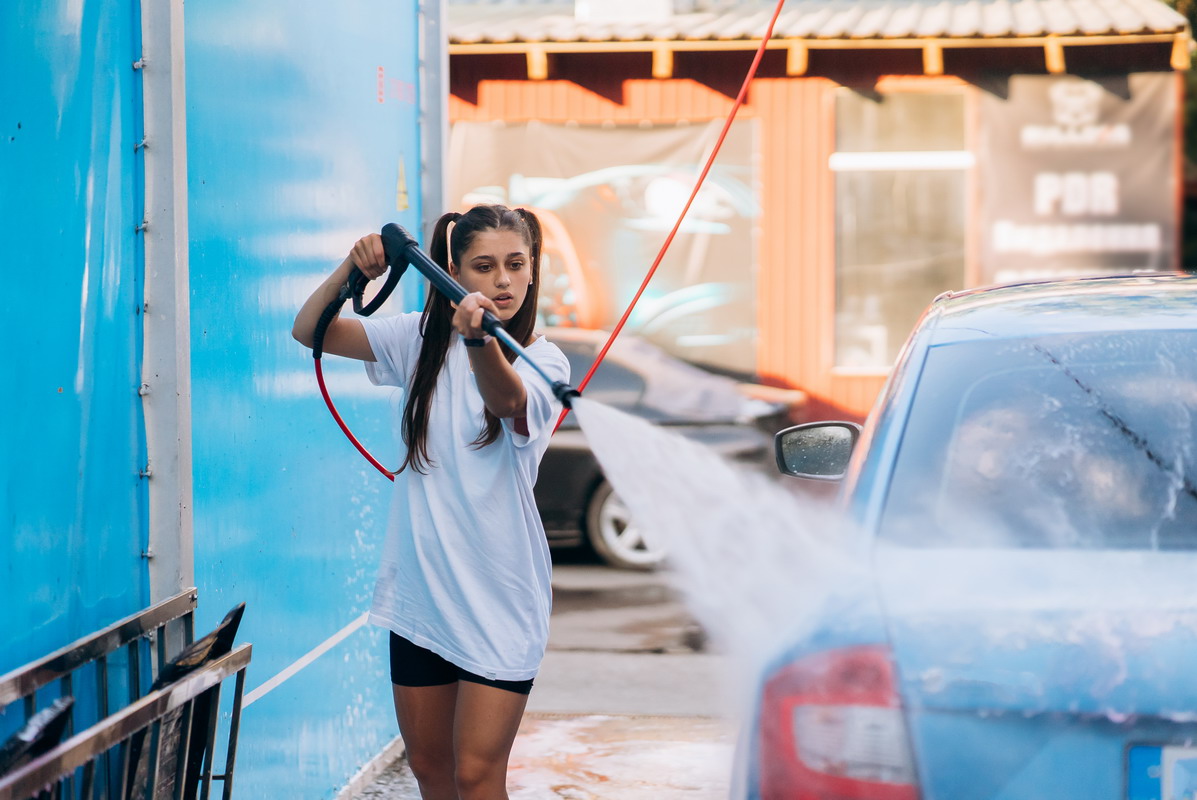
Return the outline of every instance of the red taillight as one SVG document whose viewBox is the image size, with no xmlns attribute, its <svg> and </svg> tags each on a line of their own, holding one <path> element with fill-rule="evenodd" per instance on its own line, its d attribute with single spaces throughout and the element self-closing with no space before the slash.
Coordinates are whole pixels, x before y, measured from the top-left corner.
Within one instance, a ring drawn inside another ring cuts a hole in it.
<svg viewBox="0 0 1197 800">
<path fill-rule="evenodd" d="M 760 715 L 759 769 L 762 800 L 917 800 L 917 781 L 888 649 L 882 646 L 863 646 L 827 652 L 796 661 L 774 674 L 765 687 Z"/>
</svg>

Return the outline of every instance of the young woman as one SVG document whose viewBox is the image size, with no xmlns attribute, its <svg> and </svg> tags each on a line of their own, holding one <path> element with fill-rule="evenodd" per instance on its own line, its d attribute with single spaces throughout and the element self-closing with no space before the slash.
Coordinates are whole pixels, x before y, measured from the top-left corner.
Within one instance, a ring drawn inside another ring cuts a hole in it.
<svg viewBox="0 0 1197 800">
<path fill-rule="evenodd" d="M 407 451 L 395 483 L 387 539 L 369 621 L 390 629 L 390 663 L 396 712 L 409 763 L 425 800 L 505 799 L 507 761 L 547 640 L 551 597 L 549 553 L 532 490 L 560 406 L 543 378 L 479 327 L 484 309 L 494 313 L 537 364 L 557 380 L 569 381 L 568 361 L 556 346 L 534 333 L 542 237 L 537 217 L 525 210 L 485 204 L 462 214 L 448 213 L 437 222 L 430 245 L 430 256 L 470 293 L 456 307 L 431 287 L 424 311 L 386 318 L 334 319 L 324 338 L 325 352 L 362 360 L 373 383 L 405 388 L 400 432 Z M 381 238 L 373 233 L 357 241 L 351 253 L 301 308 L 292 333 L 309 348 L 316 321 L 354 265 L 373 280 L 386 270 Z"/>
</svg>

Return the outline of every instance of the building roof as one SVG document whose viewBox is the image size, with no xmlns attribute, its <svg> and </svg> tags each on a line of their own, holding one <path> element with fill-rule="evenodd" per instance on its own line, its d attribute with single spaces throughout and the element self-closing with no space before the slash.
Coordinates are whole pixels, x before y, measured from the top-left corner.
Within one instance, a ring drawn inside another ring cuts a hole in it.
<svg viewBox="0 0 1197 800">
<path fill-rule="evenodd" d="M 814 40 L 970 39 L 1155 35 L 1182 33 L 1188 28 L 1185 17 L 1158 0 L 788 0 L 774 29 L 774 38 Z M 575 18 L 574 3 L 557 0 L 450 0 L 448 7 L 449 42 L 456 45 L 547 42 L 726 41 L 759 39 L 774 9 L 774 2 L 715 2 L 699 0 L 681 0 L 674 6 L 682 9 L 666 21 L 640 22 L 585 22 Z"/>
</svg>

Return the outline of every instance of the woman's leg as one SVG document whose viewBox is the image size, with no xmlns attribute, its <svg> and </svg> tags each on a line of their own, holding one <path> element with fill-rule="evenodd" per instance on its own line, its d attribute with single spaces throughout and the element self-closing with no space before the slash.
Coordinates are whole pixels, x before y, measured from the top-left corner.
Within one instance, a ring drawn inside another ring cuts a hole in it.
<svg viewBox="0 0 1197 800">
<path fill-rule="evenodd" d="M 461 679 L 458 683 L 456 714 L 454 725 L 454 754 L 456 766 L 456 785 L 460 800 L 507 800 L 506 781 L 509 756 L 528 699 L 528 695 Z"/>
<path fill-rule="evenodd" d="M 418 783 L 423 800 L 458 800 L 455 777 L 454 737 L 453 733 L 459 681 L 443 685 L 410 687 L 392 684 L 397 718 L 409 765 Z"/>
</svg>

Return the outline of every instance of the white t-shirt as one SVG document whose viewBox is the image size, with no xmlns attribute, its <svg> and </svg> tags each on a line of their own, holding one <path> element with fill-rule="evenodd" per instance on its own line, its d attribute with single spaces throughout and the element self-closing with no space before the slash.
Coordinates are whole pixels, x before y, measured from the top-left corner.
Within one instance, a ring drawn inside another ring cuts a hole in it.
<svg viewBox="0 0 1197 800">
<path fill-rule="evenodd" d="M 521 357 L 513 365 L 527 390 L 527 436 L 515 432 L 512 419 L 503 419 L 500 438 L 481 449 L 472 444 L 484 427 L 483 405 L 462 338 L 454 332 L 431 406 L 427 442 L 431 464 L 422 475 L 409 467 L 395 479 L 386 541 L 369 619 L 466 670 L 491 680 L 528 680 L 536 675 L 547 644 L 551 595 L 549 550 L 533 494 L 538 468 L 561 408 L 544 379 Z M 374 384 L 405 387 L 414 374 L 422 340 L 419 330 L 421 312 L 361 320 L 376 360 L 365 364 L 368 376 Z M 569 364 L 561 350 L 542 336 L 526 347 L 527 356 L 556 380 L 569 380 Z M 400 430 L 404 402 L 392 403 L 395 431 Z"/>
</svg>

